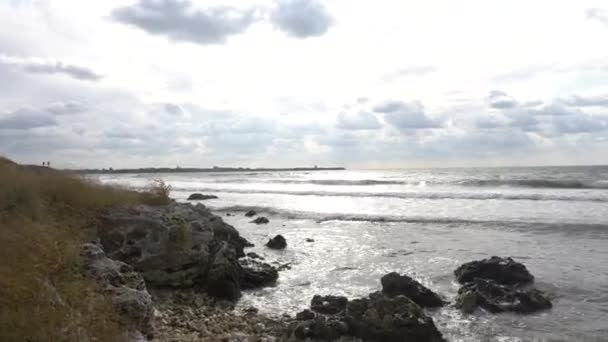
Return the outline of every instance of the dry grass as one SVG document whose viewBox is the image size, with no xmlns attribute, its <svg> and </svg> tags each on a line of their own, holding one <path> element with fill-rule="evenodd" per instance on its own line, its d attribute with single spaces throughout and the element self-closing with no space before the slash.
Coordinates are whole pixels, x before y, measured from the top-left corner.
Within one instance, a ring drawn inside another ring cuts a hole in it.
<svg viewBox="0 0 608 342">
<path fill-rule="evenodd" d="M 49 169 L 19 166 L 6 159 L 0 157 L 0 341 L 80 341 L 88 337 L 98 341 L 116 341 L 120 328 L 108 300 L 100 293 L 94 284 L 81 277 L 79 270 L 79 250 L 81 242 L 88 238 L 98 212 L 110 206 L 144 204 L 161 205 L 169 202 L 169 187 L 160 181 L 145 194 L 98 184 Z"/>
</svg>

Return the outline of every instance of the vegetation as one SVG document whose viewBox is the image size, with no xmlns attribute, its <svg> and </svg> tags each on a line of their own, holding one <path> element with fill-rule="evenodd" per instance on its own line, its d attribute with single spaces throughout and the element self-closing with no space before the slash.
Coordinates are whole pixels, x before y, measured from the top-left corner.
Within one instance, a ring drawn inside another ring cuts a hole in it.
<svg viewBox="0 0 608 342">
<path fill-rule="evenodd" d="M 87 339 L 102 341 L 117 341 L 120 326 L 110 303 L 99 290 L 94 283 L 82 278 L 79 271 L 79 255 L 81 242 L 95 237 L 95 222 L 99 211 L 112 206 L 144 204 L 161 205 L 169 202 L 169 187 L 160 180 L 144 193 L 102 185 L 88 180 L 51 169 L 32 166 L 20 166 L 0 156 L 0 341 L 81 341 Z"/>
</svg>

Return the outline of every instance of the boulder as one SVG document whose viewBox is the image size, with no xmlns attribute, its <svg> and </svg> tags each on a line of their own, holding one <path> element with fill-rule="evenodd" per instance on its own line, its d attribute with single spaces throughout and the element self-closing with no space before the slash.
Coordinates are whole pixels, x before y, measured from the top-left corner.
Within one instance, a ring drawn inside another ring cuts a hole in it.
<svg viewBox="0 0 608 342">
<path fill-rule="evenodd" d="M 305 241 L 307 242 L 311 242 L 309 243 L 315 242 L 315 240 L 311 238 L 306 238 Z"/>
<path fill-rule="evenodd" d="M 126 263 L 108 258 L 101 247 L 94 244 L 89 243 L 83 245 L 81 251 L 81 270 L 84 276 L 96 282 L 104 292 L 111 300 L 119 316 L 121 323 L 126 326 L 130 335 L 136 335 L 140 333 L 150 337 L 152 334 L 153 305 L 151 296 L 147 290 L 144 280 L 140 274 L 134 271 L 132 267 Z"/>
<path fill-rule="evenodd" d="M 345 296 L 325 296 L 315 295 L 311 301 L 311 306 L 312 311 L 323 314 L 333 315 L 344 311 L 346 307 L 348 300 Z"/>
<path fill-rule="evenodd" d="M 404 296 L 389 297 L 377 291 L 365 298 L 349 301 L 346 308 L 345 317 L 350 329 L 350 334 L 363 340 L 395 342 L 409 341 L 426 342 L 441 342 L 445 341 L 435 325 L 431 317 L 426 316 L 422 309 L 410 299 Z"/>
<path fill-rule="evenodd" d="M 516 287 L 499 284 L 493 280 L 481 279 L 478 278 L 473 281 L 466 284 L 459 290 L 456 302 L 456 307 L 467 313 L 473 313 L 479 306 L 492 313 L 510 312 L 526 314 L 551 308 L 552 304 L 548 297 L 541 291 L 534 288 L 517 289 Z"/>
<path fill-rule="evenodd" d="M 301 321 L 310 320 L 315 318 L 316 316 L 314 312 L 308 309 L 306 309 L 296 314 L 296 320 Z"/>
<path fill-rule="evenodd" d="M 348 334 L 349 328 L 347 323 L 340 317 L 317 315 L 308 320 L 300 321 L 290 328 L 296 338 L 301 340 L 308 339 L 315 341 L 332 341 Z"/>
<path fill-rule="evenodd" d="M 215 280 L 222 277 L 232 278 L 236 272 L 237 285 L 240 269 L 236 258 L 244 255 L 244 247 L 251 245 L 238 232 L 235 228 L 227 224 L 219 217 L 213 214 L 202 204 L 193 205 L 189 204 L 173 203 L 165 206 L 138 206 L 131 208 L 114 208 L 102 214 L 98 227 L 101 244 L 109 257 L 125 262 L 142 274 L 148 286 L 157 287 L 207 287 L 209 275 L 213 268 Z M 227 274 L 219 274 L 223 269 Z"/>
<path fill-rule="evenodd" d="M 263 260 L 265 259 L 256 253 L 254 252 L 249 252 L 245 255 L 248 257 L 252 259 L 258 259 Z"/>
<path fill-rule="evenodd" d="M 214 297 L 230 300 L 236 300 L 241 296 L 240 287 L 240 282 L 241 272 L 234 249 L 230 248 L 226 242 L 222 242 L 215 256 L 207 275 L 206 285 L 208 294 Z"/>
<path fill-rule="evenodd" d="M 275 283 L 278 278 L 278 270 L 274 267 L 268 264 L 251 259 L 240 259 L 239 262 L 241 268 L 240 277 L 240 284 L 242 289 L 249 289 L 271 285 L 271 284 Z"/>
<path fill-rule="evenodd" d="M 527 284 L 533 282 L 534 278 L 523 264 L 516 262 L 512 259 L 493 256 L 491 258 L 478 261 L 474 261 L 466 263 L 457 268 L 454 273 L 459 283 L 464 284 L 472 281 L 476 278 L 492 280 L 499 284 L 506 285 L 516 285 Z"/>
<path fill-rule="evenodd" d="M 251 221 L 252 223 L 259 224 L 268 224 L 269 222 L 268 218 L 264 217 L 259 217 L 252 221 Z"/>
<path fill-rule="evenodd" d="M 207 195 L 199 193 L 193 193 L 186 199 L 189 200 L 202 200 L 217 199 L 218 197 L 214 195 Z"/>
<path fill-rule="evenodd" d="M 441 297 L 415 280 L 406 275 L 401 275 L 395 272 L 393 272 L 386 275 L 381 278 L 382 292 L 389 297 L 394 297 L 399 295 L 403 295 L 409 298 L 421 307 L 439 307 L 445 304 Z"/>
<path fill-rule="evenodd" d="M 287 245 L 286 240 L 282 235 L 276 235 L 275 237 L 269 240 L 266 244 L 267 247 L 273 249 L 282 249 L 286 248 Z"/>
<path fill-rule="evenodd" d="M 250 210 L 246 212 L 245 215 L 247 217 L 252 217 L 257 215 L 257 212 L 253 210 Z"/>
</svg>

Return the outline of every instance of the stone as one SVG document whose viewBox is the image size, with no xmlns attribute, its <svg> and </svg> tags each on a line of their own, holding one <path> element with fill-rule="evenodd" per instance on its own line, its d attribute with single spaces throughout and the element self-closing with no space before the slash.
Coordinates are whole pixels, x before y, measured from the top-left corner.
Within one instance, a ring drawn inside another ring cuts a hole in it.
<svg viewBox="0 0 608 342">
<path fill-rule="evenodd" d="M 286 239 L 281 235 L 276 235 L 275 237 L 269 240 L 266 244 L 267 247 L 273 249 L 282 249 L 286 248 L 287 244 Z"/>
<path fill-rule="evenodd" d="M 278 278 L 278 271 L 274 266 L 251 259 L 240 259 L 239 264 L 241 268 L 240 277 L 240 284 L 242 289 L 251 289 L 271 285 L 275 283 Z"/>
<path fill-rule="evenodd" d="M 199 193 L 193 193 L 186 199 L 189 200 L 202 200 L 217 199 L 218 197 L 214 195 L 207 195 Z"/>
<path fill-rule="evenodd" d="M 247 217 L 252 217 L 257 215 L 257 212 L 254 210 L 250 210 L 246 212 L 245 215 Z"/>
<path fill-rule="evenodd" d="M 467 313 L 471 313 L 475 311 L 477 307 L 481 307 L 492 313 L 511 312 L 524 314 L 531 313 L 552 308 L 552 304 L 549 298 L 541 291 L 534 288 L 519 288 L 511 286 L 499 284 L 493 280 L 481 279 L 478 278 L 473 281 L 466 284 L 460 289 L 456 302 L 456 307 Z"/>
<path fill-rule="evenodd" d="M 533 282 L 534 278 L 523 264 L 516 262 L 512 259 L 493 256 L 491 258 L 478 261 L 474 261 L 466 263 L 457 268 L 454 273 L 459 283 L 464 284 L 472 281 L 476 278 L 492 280 L 499 284 L 506 285 L 516 285 L 527 284 Z"/>
<path fill-rule="evenodd" d="M 305 241 L 310 243 L 315 242 L 315 240 L 311 238 L 307 238 L 306 240 L 305 238 Z"/>
<path fill-rule="evenodd" d="M 409 298 L 421 307 L 439 307 L 445 304 L 441 297 L 418 282 L 407 275 L 401 275 L 395 272 L 387 274 L 381 278 L 382 290 L 383 293 L 390 297 L 394 297 L 400 295 L 404 295 Z"/>
<path fill-rule="evenodd" d="M 256 253 L 254 252 L 249 252 L 245 255 L 248 257 L 252 259 L 258 259 L 263 260 L 265 259 Z"/>
<path fill-rule="evenodd" d="M 328 314 L 330 315 L 337 314 L 345 310 L 348 300 L 345 296 L 327 296 L 315 295 L 311 301 L 311 306 L 312 311 L 323 314 Z"/>
<path fill-rule="evenodd" d="M 295 337 L 299 339 L 310 339 L 314 341 L 332 341 L 348 334 L 349 327 L 347 323 L 342 319 L 338 317 L 319 315 L 311 319 L 297 323 L 291 328 Z"/>
<path fill-rule="evenodd" d="M 251 221 L 252 223 L 259 224 L 268 224 L 269 222 L 268 218 L 264 217 L 259 217 L 252 221 Z"/>
<path fill-rule="evenodd" d="M 314 319 L 316 315 L 315 314 L 314 312 L 308 309 L 306 309 L 296 314 L 296 320 L 301 321 L 309 320 Z"/>
<path fill-rule="evenodd" d="M 235 252 L 225 241 L 220 247 L 208 272 L 206 284 L 208 294 L 214 297 L 235 301 L 241 296 L 240 288 L 240 283 L 241 273 Z"/>
<path fill-rule="evenodd" d="M 108 258 L 102 248 L 96 244 L 87 243 L 81 247 L 81 270 L 84 276 L 95 281 L 110 299 L 120 318 L 120 322 L 127 327 L 127 334 L 135 336 L 140 333 L 148 337 L 152 337 L 152 321 L 154 309 L 151 296 L 147 290 L 143 277 L 139 273 L 135 272 L 131 266 L 123 262 Z"/>
</svg>

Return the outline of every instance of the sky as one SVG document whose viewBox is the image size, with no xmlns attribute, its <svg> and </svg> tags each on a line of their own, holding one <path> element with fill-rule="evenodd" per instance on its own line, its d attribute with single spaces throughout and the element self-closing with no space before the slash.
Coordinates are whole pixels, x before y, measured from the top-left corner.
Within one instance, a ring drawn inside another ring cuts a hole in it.
<svg viewBox="0 0 608 342">
<path fill-rule="evenodd" d="M 608 2 L 601 0 L 502 1 L 494 0 L 439 1 L 279 0 L 242 1 L 234 0 L 0 0 L 0 154 L 19 162 L 38 164 L 48 160 L 57 168 L 116 168 L 157 166 L 208 167 L 213 166 L 286 167 L 311 165 L 365 168 L 532 165 L 608 164 Z"/>
</svg>

